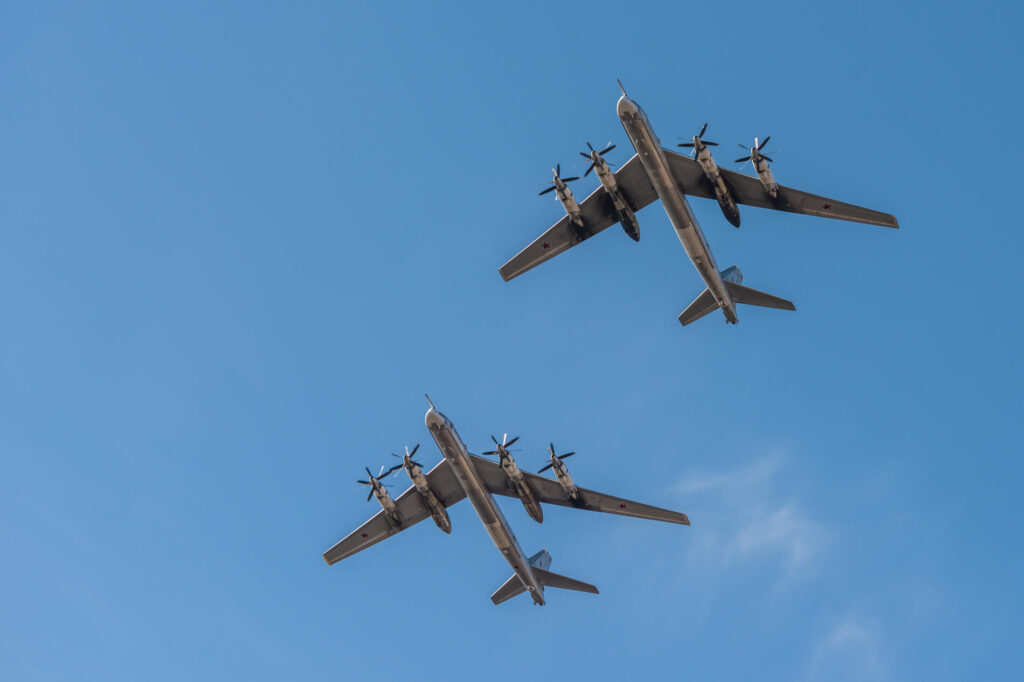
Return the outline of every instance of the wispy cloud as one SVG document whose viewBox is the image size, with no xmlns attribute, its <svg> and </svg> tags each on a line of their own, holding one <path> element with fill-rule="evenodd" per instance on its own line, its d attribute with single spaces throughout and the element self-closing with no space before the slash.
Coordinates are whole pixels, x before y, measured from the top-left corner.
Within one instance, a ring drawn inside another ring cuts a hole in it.
<svg viewBox="0 0 1024 682">
<path fill-rule="evenodd" d="M 832 682 L 845 679 L 868 680 L 885 680 L 888 676 L 880 654 L 879 640 L 874 627 L 862 619 L 854 617 L 848 617 L 836 625 L 824 635 L 815 647 L 809 663 L 806 678 L 810 680 L 828 680 Z"/>
<path fill-rule="evenodd" d="M 757 459 L 740 468 L 730 471 L 688 473 L 676 486 L 679 493 L 686 496 L 692 504 L 704 507 L 708 512 L 703 524 L 705 533 L 699 547 L 693 547 L 705 560 L 716 561 L 726 566 L 757 558 L 776 557 L 782 562 L 780 584 L 802 575 L 811 565 L 829 539 L 828 527 L 810 516 L 796 498 L 778 491 L 777 473 L 785 467 L 786 457 L 777 454 Z"/>
</svg>

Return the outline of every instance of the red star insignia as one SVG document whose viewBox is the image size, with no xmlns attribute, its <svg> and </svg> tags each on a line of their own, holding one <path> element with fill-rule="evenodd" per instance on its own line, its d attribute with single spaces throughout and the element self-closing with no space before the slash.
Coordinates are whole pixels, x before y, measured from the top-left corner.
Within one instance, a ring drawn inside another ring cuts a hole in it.
<svg viewBox="0 0 1024 682">
<path fill-rule="evenodd" d="M 823 205 L 823 209 L 827 211 L 832 209 L 830 208 L 832 208 L 830 204 L 826 203 Z"/>
<path fill-rule="evenodd" d="M 362 534 L 361 532 L 361 537 L 365 539 L 366 538 L 368 538 L 368 534 L 364 532 Z"/>
<path fill-rule="evenodd" d="M 623 503 L 619 503 L 619 508 L 624 510 L 627 509 L 627 505 Z"/>
<path fill-rule="evenodd" d="M 546 249 L 550 247 L 550 244 L 546 242 L 543 242 L 542 244 L 542 248 Z"/>
</svg>

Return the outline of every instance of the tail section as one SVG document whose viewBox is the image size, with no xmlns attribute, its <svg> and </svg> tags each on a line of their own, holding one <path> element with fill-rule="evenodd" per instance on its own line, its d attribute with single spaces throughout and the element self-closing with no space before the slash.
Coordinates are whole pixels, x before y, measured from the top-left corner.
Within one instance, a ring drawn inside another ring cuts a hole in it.
<svg viewBox="0 0 1024 682">
<path fill-rule="evenodd" d="M 735 302 L 738 303 L 763 307 L 795 311 L 795 306 L 791 301 L 778 297 L 732 282 L 726 281 L 725 285 L 730 295 Z"/>
<path fill-rule="evenodd" d="M 555 573 L 548 571 L 544 569 L 534 568 L 533 572 L 538 581 L 544 586 L 577 591 L 595 594 L 599 593 L 596 586 Z"/>
<path fill-rule="evenodd" d="M 550 555 L 546 550 L 542 550 L 528 559 L 534 577 L 541 587 L 550 587 L 598 594 L 598 589 L 593 585 L 564 576 L 547 570 L 552 560 Z M 491 596 L 492 602 L 497 605 L 527 591 L 526 586 L 517 574 L 514 574 L 496 591 Z M 535 596 L 537 603 L 543 604 L 543 598 L 538 600 Z"/>
<path fill-rule="evenodd" d="M 762 292 L 742 285 L 743 275 L 737 266 L 734 265 L 720 273 L 723 283 L 734 303 L 794 311 L 795 307 L 791 301 Z M 719 308 L 719 303 L 709 289 L 705 289 L 679 316 L 680 323 L 685 326 Z"/>
<path fill-rule="evenodd" d="M 710 289 L 705 289 L 679 316 L 680 323 L 685 326 L 719 308 L 719 304 L 714 297 Z"/>
</svg>

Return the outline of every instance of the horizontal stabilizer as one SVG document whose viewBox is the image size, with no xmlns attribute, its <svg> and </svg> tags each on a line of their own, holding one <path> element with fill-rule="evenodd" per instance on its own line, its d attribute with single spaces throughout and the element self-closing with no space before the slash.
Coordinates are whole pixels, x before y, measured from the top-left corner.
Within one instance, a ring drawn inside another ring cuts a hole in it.
<svg viewBox="0 0 1024 682">
<path fill-rule="evenodd" d="M 685 326 L 702 317 L 716 310 L 719 306 L 710 289 L 705 289 L 679 316 L 680 323 Z"/>
<path fill-rule="evenodd" d="M 526 591 L 526 588 L 518 576 L 513 574 L 500 588 L 491 595 L 492 602 L 496 605 L 508 600 Z"/>
<path fill-rule="evenodd" d="M 778 297 L 726 280 L 724 283 L 730 295 L 734 302 L 744 304 L 763 307 L 795 311 L 795 306 L 791 301 Z"/>
<path fill-rule="evenodd" d="M 532 569 L 534 575 L 543 586 L 597 594 L 598 590 L 596 586 L 536 567 Z"/>
</svg>

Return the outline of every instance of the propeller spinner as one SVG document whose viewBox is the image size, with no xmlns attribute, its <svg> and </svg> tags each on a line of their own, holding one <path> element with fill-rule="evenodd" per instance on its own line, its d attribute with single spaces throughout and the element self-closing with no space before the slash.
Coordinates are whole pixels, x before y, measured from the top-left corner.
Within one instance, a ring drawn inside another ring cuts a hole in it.
<svg viewBox="0 0 1024 682">
<path fill-rule="evenodd" d="M 555 179 L 550 186 L 540 192 L 539 195 L 544 195 L 557 189 L 560 183 L 566 183 L 580 179 L 576 176 L 567 178 L 561 178 L 560 173 L 560 164 L 556 164 L 556 168 L 552 170 Z"/>
<path fill-rule="evenodd" d="M 698 134 L 692 138 L 692 142 L 681 143 L 677 145 L 679 147 L 692 148 L 696 151 L 698 145 L 709 146 L 718 146 L 717 142 L 703 140 L 703 135 L 708 127 L 708 123 L 705 123 Z M 691 152 L 691 156 L 693 156 L 693 152 Z"/>
<path fill-rule="evenodd" d="M 762 151 L 769 141 L 771 136 L 770 135 L 758 143 L 758 138 L 755 138 L 755 146 L 749 149 L 750 153 L 748 156 L 741 158 L 735 160 L 735 163 L 742 163 L 748 161 L 762 159 L 762 158 L 770 162 L 774 161 L 762 152 Z M 747 149 L 744 145 L 738 144 L 739 147 L 743 149 Z"/>
<path fill-rule="evenodd" d="M 598 157 L 603 157 L 603 155 L 616 147 L 616 144 L 610 144 L 604 149 L 598 152 L 592 146 L 588 140 L 587 145 L 590 150 L 590 154 L 583 152 L 578 153 L 583 157 L 591 160 L 591 162 L 583 176 L 584 177 L 588 176 L 589 174 L 594 168 L 597 163 L 597 160 L 594 156 L 595 153 Z M 606 161 L 609 166 L 615 165 Z"/>
<path fill-rule="evenodd" d="M 555 451 L 553 443 L 551 443 L 548 449 L 550 457 L 552 461 L 545 465 L 545 466 L 538 470 L 538 473 L 541 473 L 548 469 L 553 467 L 555 463 L 555 460 L 561 461 L 577 453 L 574 451 L 560 455 L 555 456 Z"/>
</svg>

